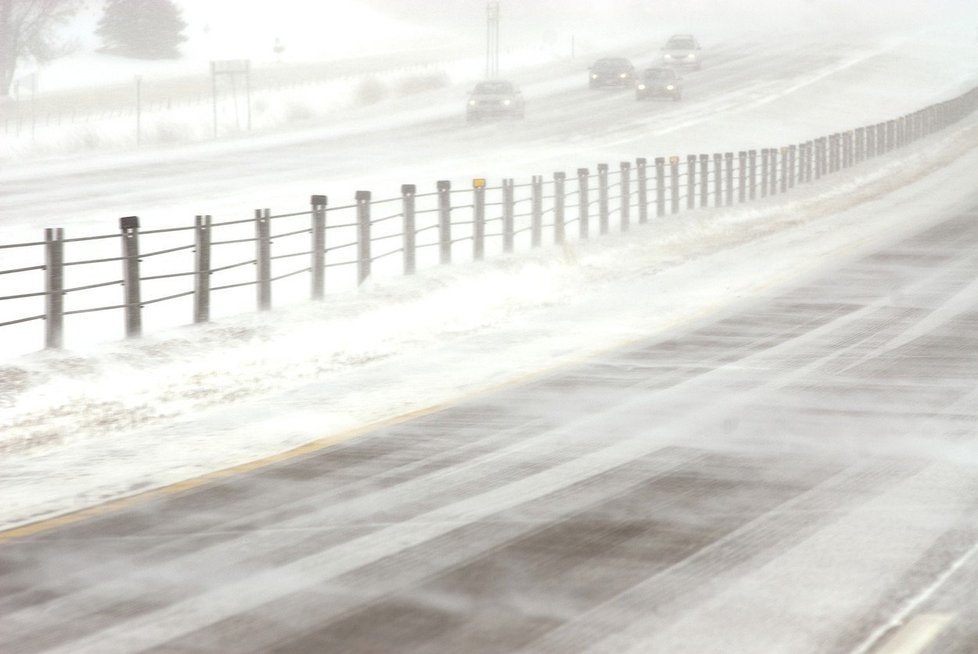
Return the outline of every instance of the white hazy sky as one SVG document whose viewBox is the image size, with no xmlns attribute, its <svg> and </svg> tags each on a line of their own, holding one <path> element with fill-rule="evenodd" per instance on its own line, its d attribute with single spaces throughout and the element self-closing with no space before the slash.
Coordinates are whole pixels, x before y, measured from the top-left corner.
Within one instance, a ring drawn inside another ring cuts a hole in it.
<svg viewBox="0 0 978 654">
<path fill-rule="evenodd" d="M 189 57 L 258 57 L 270 51 L 277 37 L 293 57 L 304 58 L 376 51 L 386 44 L 390 50 L 420 41 L 436 45 L 450 41 L 482 47 L 484 33 L 486 0 L 328 0 L 312 3 L 307 0 L 267 0 L 244 3 L 233 0 L 177 0 L 189 25 L 185 53 Z M 620 0 L 501 0 L 504 45 L 519 46 L 576 33 L 585 38 L 590 31 L 603 37 L 622 28 L 633 32 L 647 26 L 650 37 L 657 41 L 668 31 L 715 32 L 725 30 L 882 30 L 920 26 L 946 21 L 952 16 L 966 24 L 974 24 L 978 35 L 978 3 L 969 0 Z M 96 45 L 91 33 L 101 11 L 101 1 L 89 0 L 86 12 L 72 28 L 84 48 Z"/>
</svg>

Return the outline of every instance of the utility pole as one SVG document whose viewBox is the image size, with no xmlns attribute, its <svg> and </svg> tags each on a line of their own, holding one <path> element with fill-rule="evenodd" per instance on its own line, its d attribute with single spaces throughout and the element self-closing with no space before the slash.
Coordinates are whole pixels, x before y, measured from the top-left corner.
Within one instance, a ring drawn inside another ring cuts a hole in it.
<svg viewBox="0 0 978 654">
<path fill-rule="evenodd" d="M 142 103 L 141 85 L 142 79 L 141 75 L 136 75 L 135 78 L 136 104 L 136 145 L 138 149 L 141 144 L 141 125 Z"/>
<path fill-rule="evenodd" d="M 500 14 L 500 2 L 497 0 L 490 0 L 487 4 L 487 13 L 486 68 L 486 79 L 492 79 L 498 77 L 499 69 L 499 36 Z"/>
</svg>

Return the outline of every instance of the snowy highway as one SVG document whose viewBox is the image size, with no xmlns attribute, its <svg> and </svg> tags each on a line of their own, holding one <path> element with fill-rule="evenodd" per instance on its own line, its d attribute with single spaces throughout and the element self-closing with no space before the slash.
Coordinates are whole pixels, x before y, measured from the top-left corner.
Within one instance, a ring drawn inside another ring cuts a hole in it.
<svg viewBox="0 0 978 654">
<path fill-rule="evenodd" d="M 360 286 L 343 287 L 331 271 L 323 302 L 277 293 L 273 311 L 256 312 L 251 287 L 198 325 L 174 308 L 140 338 L 121 340 L 122 311 L 70 318 L 65 348 L 39 351 L 40 321 L 8 326 L 0 343 L 0 653 L 250 652 L 844 654 L 967 654 L 978 651 L 978 195 L 978 116 L 969 113 L 938 131 L 830 175 L 743 203 L 696 207 L 581 238 L 419 267 L 413 276 L 376 269 Z M 406 182 L 425 192 L 445 178 L 466 193 L 475 178 L 519 180 L 644 158 L 721 153 L 788 145 L 896 117 L 968 92 L 978 83 L 978 48 L 970 22 L 946 16 L 889 30 L 864 6 L 861 26 L 836 25 L 835 9 L 800 0 L 808 16 L 827 14 L 823 27 L 758 25 L 745 13 L 738 31 L 702 31 L 703 70 L 685 72 L 683 101 L 636 102 L 633 89 L 587 89 L 587 65 L 600 56 L 628 56 L 640 70 L 659 61 L 662 25 L 643 12 L 646 22 L 585 46 L 572 58 L 544 21 L 525 25 L 528 48 L 505 53 L 503 68 L 527 98 L 526 119 L 465 123 L 466 93 L 483 72 L 478 59 L 441 61 L 444 84 L 370 103 L 337 101 L 299 120 L 215 139 L 128 146 L 129 118 L 112 127 L 125 137 L 83 150 L 0 152 L 0 245 L 36 241 L 45 227 L 65 227 L 69 238 L 115 233 L 119 216 L 139 215 L 144 231 L 189 226 L 195 214 L 246 220 L 259 206 L 302 213 L 315 193 L 339 208 L 363 188 L 386 201 Z M 464 31 L 443 42 L 417 34 L 417 51 L 278 68 L 282 78 L 335 69 L 365 76 L 439 52 L 470 53 Z M 130 82 L 120 78 L 86 101 L 114 103 Z M 11 275 L 38 275 L 42 262 L 19 263 L 4 249 Z M 56 105 L 77 92 L 66 89 L 47 98 Z M 303 99 L 284 90 L 278 108 Z M 72 269 L 68 286 L 90 283 Z"/>
<path fill-rule="evenodd" d="M 759 296 L 694 324 L 374 429 L 360 437 L 324 442 L 282 460 L 248 465 L 232 477 L 181 486 L 98 510 L 78 522 L 56 518 L 0 542 L 0 651 L 20 652 L 236 651 L 241 652 L 629 651 L 690 652 L 974 652 L 972 579 L 976 569 L 978 490 L 974 453 L 978 403 L 978 201 L 972 200 L 924 229 L 766 296 Z M 925 643 L 908 650 L 900 641 Z"/>
<path fill-rule="evenodd" d="M 139 214 L 147 225 L 189 224 L 195 214 L 210 213 L 217 217 L 248 216 L 258 206 L 291 211 L 305 207 L 311 193 L 328 193 L 333 203 L 346 203 L 358 189 L 369 189 L 379 196 L 392 197 L 403 182 L 433 189 L 437 179 L 520 178 L 561 170 L 573 175 L 575 168 L 647 157 L 693 154 L 784 145 L 910 111 L 962 89 L 971 72 L 967 65 L 939 75 L 923 73 L 930 64 L 917 41 L 854 41 L 841 38 L 792 36 L 722 41 L 706 48 L 704 70 L 686 72 L 683 102 L 636 102 L 632 90 L 586 88 L 588 58 L 567 59 L 531 66 L 513 75 L 527 99 L 527 119 L 466 125 L 463 106 L 472 81 L 463 81 L 441 89 L 342 112 L 302 130 L 156 150 L 151 153 L 120 153 L 98 157 L 76 156 L 8 167 L 0 173 L 0 233 L 8 240 L 35 237 L 39 226 L 65 226 L 71 233 L 113 230 L 118 216 Z M 655 64 L 659 52 L 656 44 L 626 51 L 639 68 Z M 888 79 L 919 68 L 920 83 L 909 89 Z M 893 89 L 863 82 L 867 75 Z M 757 124 L 769 127 L 759 134 Z"/>
</svg>

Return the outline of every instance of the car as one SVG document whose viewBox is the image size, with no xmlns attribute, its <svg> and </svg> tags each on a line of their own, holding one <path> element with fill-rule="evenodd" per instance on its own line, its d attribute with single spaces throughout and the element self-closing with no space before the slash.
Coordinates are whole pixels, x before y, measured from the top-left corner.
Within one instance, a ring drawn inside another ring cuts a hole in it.
<svg viewBox="0 0 978 654">
<path fill-rule="evenodd" d="M 636 85 L 636 100 L 644 100 L 656 97 L 671 97 L 675 102 L 682 98 L 682 79 L 673 68 L 656 67 L 647 69 L 642 72 Z"/>
<path fill-rule="evenodd" d="M 619 57 L 598 59 L 589 69 L 589 88 L 596 88 L 606 86 L 613 86 L 630 87 L 634 84 L 635 76 L 635 67 L 628 59 Z"/>
<path fill-rule="evenodd" d="M 683 68 L 691 68 L 697 70 L 701 69 L 702 49 L 699 43 L 691 34 L 676 34 L 671 37 L 662 49 L 662 60 L 665 65 Z"/>
<path fill-rule="evenodd" d="M 472 122 L 485 118 L 509 117 L 523 119 L 525 114 L 525 102 L 521 92 L 516 85 L 511 82 L 502 80 L 487 80 L 478 83 L 470 93 L 467 104 L 467 121 Z"/>
</svg>

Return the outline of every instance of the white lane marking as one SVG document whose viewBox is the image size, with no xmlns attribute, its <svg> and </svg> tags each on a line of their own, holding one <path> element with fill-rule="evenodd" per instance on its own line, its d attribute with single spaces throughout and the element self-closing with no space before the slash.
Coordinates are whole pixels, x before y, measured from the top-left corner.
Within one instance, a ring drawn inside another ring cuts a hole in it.
<svg viewBox="0 0 978 654">
<path fill-rule="evenodd" d="M 941 614 L 923 614 L 914 617 L 911 621 L 906 624 L 874 654 L 917 654 L 923 651 L 953 619 L 953 615 Z"/>
<path fill-rule="evenodd" d="M 938 307 L 922 319 L 916 322 L 907 329 L 882 345 L 867 353 L 856 361 L 845 368 L 844 372 L 866 361 L 890 352 L 916 339 L 927 335 L 965 313 L 974 309 L 978 295 L 978 280 L 976 280 L 945 301 Z M 950 270 L 956 270 L 963 265 L 970 269 L 974 268 L 974 261 L 967 258 Z M 948 268 L 941 267 L 939 275 L 947 273 Z M 927 277 L 928 281 L 936 276 Z"/>
<path fill-rule="evenodd" d="M 881 640 L 884 634 L 901 624 L 907 617 L 932 596 L 946 583 L 948 579 L 965 565 L 978 551 L 978 541 L 972 547 L 959 558 L 929 586 L 909 602 L 886 623 L 877 628 L 862 644 L 852 651 L 852 654 L 865 654 Z"/>
<path fill-rule="evenodd" d="M 277 568 L 267 569 L 156 610 L 112 625 L 76 640 L 48 650 L 49 654 L 71 654 L 139 651 L 164 645 L 167 641 L 207 627 L 237 614 L 258 609 L 261 605 L 328 581 L 346 573 L 446 534 L 463 522 L 473 523 L 497 513 L 543 497 L 647 455 L 661 447 L 663 443 L 642 434 L 624 441 L 609 441 L 608 446 L 508 484 L 436 509 L 417 517 L 307 556 Z M 671 469 L 680 463 L 666 463 L 662 469 Z"/>
</svg>

